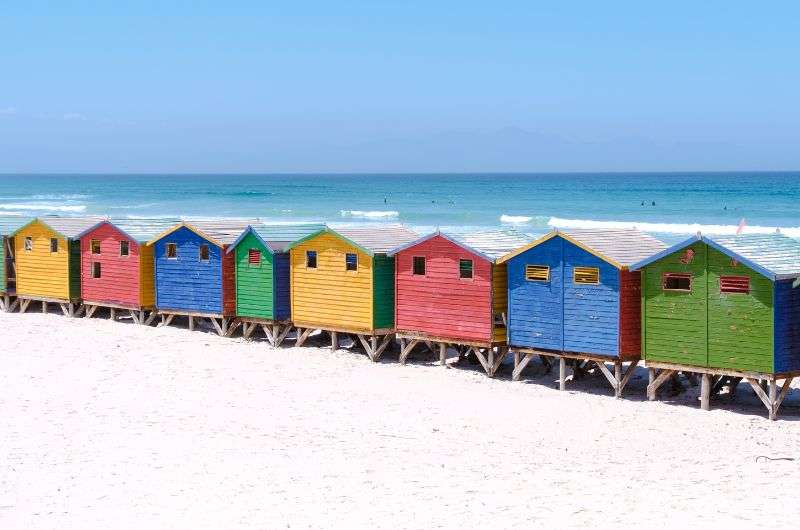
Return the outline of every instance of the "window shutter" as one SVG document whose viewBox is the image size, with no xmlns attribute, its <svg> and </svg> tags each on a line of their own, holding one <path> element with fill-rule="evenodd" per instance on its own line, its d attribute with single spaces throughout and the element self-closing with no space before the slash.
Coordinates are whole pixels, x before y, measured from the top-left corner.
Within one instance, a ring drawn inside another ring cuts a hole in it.
<svg viewBox="0 0 800 530">
<path fill-rule="evenodd" d="M 550 266 L 532 265 L 525 265 L 525 277 L 527 281 L 549 282 L 550 273 Z"/>
</svg>

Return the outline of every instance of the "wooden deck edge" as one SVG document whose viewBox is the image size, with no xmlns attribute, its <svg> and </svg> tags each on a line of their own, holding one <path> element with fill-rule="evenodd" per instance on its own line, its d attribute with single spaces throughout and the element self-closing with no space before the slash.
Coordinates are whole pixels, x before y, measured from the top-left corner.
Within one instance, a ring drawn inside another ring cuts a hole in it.
<svg viewBox="0 0 800 530">
<path fill-rule="evenodd" d="M 292 320 L 282 320 L 266 319 L 254 317 L 238 316 L 238 315 L 233 317 L 236 321 L 258 324 L 270 324 L 289 325 L 293 325 Z"/>
<path fill-rule="evenodd" d="M 104 308 L 110 308 L 126 310 L 139 311 L 149 311 L 153 310 L 153 306 L 142 306 L 119 304 L 104 302 L 86 300 L 82 300 L 84 305 L 101 307 Z"/>
<path fill-rule="evenodd" d="M 71 303 L 76 304 L 82 302 L 80 298 L 72 299 L 64 299 L 48 297 L 44 297 L 31 295 L 21 295 L 19 294 L 15 296 L 21 301 L 26 300 L 31 301 L 53 303 L 62 304 Z"/>
<path fill-rule="evenodd" d="M 637 356 L 631 356 L 627 355 L 623 357 L 611 355 L 606 355 L 589 353 L 575 352 L 565 352 L 561 351 L 537 349 L 526 347 L 520 347 L 509 345 L 509 351 L 516 352 L 523 354 L 542 355 L 556 358 L 575 359 L 605 362 L 635 362 L 642 359 Z"/>
<path fill-rule="evenodd" d="M 437 336 L 424 333 L 409 331 L 401 331 L 397 330 L 395 334 L 397 338 L 450 344 L 477 347 L 483 348 L 500 347 L 506 346 L 506 341 L 476 341 L 451 337 Z"/>
<path fill-rule="evenodd" d="M 752 371 L 745 371 L 729 369 L 725 369 L 673 363 L 667 363 L 655 361 L 649 361 L 645 359 L 644 363 L 647 368 L 651 368 L 693 373 L 746 378 L 751 378 L 771 380 L 785 379 L 791 377 L 796 377 L 800 376 L 800 371 L 796 371 L 777 373 L 771 373 Z"/>
<path fill-rule="evenodd" d="M 176 310 L 170 309 L 163 309 L 155 308 L 154 310 L 157 314 L 162 315 L 187 316 L 203 318 L 234 318 L 234 315 L 218 313 L 207 313 L 187 311 Z"/>
<path fill-rule="evenodd" d="M 293 321 L 293 326 L 297 328 L 301 328 L 332 332 L 343 333 L 357 335 L 363 335 L 378 336 L 395 334 L 395 330 L 392 328 L 364 329 L 349 328 L 324 325 L 316 323 L 308 323 Z"/>
</svg>

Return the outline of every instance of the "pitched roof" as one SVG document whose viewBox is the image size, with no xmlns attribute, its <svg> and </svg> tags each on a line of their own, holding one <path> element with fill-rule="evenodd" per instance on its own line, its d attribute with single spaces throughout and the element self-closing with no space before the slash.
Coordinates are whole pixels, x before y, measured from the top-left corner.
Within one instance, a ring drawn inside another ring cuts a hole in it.
<svg viewBox="0 0 800 530">
<path fill-rule="evenodd" d="M 413 247 L 437 236 L 443 237 L 468 251 L 478 255 L 489 261 L 493 261 L 502 256 L 527 243 L 531 239 L 527 235 L 511 230 L 486 230 L 464 233 L 449 233 L 435 232 L 394 249 L 388 254 L 392 255 Z"/>
<path fill-rule="evenodd" d="M 285 252 L 290 244 L 325 229 L 325 225 L 321 223 L 286 223 L 278 224 L 256 223 L 257 224 L 248 226 L 230 246 L 227 252 L 231 252 L 245 237 L 249 233 L 254 233 L 261 242 L 273 252 Z"/>
<path fill-rule="evenodd" d="M 162 233 L 181 221 L 176 218 L 128 218 L 118 219 L 113 218 L 106 219 L 94 225 L 78 236 L 82 237 L 94 230 L 103 222 L 107 222 L 125 234 L 133 240 L 139 242 L 146 242 Z"/>
<path fill-rule="evenodd" d="M 325 233 L 330 233 L 357 247 L 369 255 L 389 253 L 393 249 L 416 240 L 419 235 L 401 224 L 382 224 L 380 225 L 353 225 L 333 228 L 327 227 L 309 235 L 288 245 L 286 249 L 290 249 L 299 244 Z"/>
<path fill-rule="evenodd" d="M 800 277 L 800 241 L 778 233 L 772 234 L 743 234 L 731 236 L 706 236 L 699 234 L 650 256 L 634 264 L 631 269 L 636 270 L 695 243 L 701 241 L 773 280 L 787 279 Z"/>
<path fill-rule="evenodd" d="M 12 234 L 25 225 L 31 222 L 32 218 L 19 216 L 0 215 L 0 236 L 7 236 Z"/>
<path fill-rule="evenodd" d="M 665 244 L 659 240 L 634 228 L 629 229 L 574 229 L 562 230 L 556 229 L 544 236 L 502 257 L 499 261 L 506 261 L 554 237 L 560 236 L 590 253 L 619 268 L 625 268 L 645 258 L 666 248 Z"/>
<path fill-rule="evenodd" d="M 180 228 L 185 227 L 213 243 L 220 246 L 225 246 L 234 243 L 241 234 L 249 225 L 258 223 L 258 220 L 239 220 L 217 219 L 186 219 L 172 226 L 159 234 L 146 243 L 150 245 L 174 232 Z"/>
<path fill-rule="evenodd" d="M 53 216 L 51 217 L 38 217 L 19 227 L 13 233 L 15 234 L 24 228 L 36 221 L 43 223 L 61 236 L 70 239 L 78 239 L 82 233 L 106 219 L 102 217 L 59 217 Z"/>
</svg>

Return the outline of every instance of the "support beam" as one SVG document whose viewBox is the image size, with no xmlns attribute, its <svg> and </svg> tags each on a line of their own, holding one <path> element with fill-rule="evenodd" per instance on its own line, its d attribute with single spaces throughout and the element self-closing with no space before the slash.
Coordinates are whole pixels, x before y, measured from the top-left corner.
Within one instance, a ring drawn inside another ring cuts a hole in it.
<svg viewBox="0 0 800 530">
<path fill-rule="evenodd" d="M 470 351 L 474 352 L 481 365 L 486 373 L 489 374 L 491 370 L 489 362 L 481 351 L 481 349 L 477 347 L 472 347 Z"/>
<path fill-rule="evenodd" d="M 625 387 L 628 383 L 631 377 L 635 371 L 639 363 L 639 359 L 631 361 L 628 368 L 623 375 L 622 379 L 619 383 L 618 390 L 618 397 L 621 397 L 623 391 Z"/>
<path fill-rule="evenodd" d="M 654 376 L 657 370 L 651 369 L 652 370 L 651 374 L 652 382 L 648 383 L 647 392 L 648 399 L 652 401 L 656 399 L 656 394 L 659 387 L 675 373 L 675 370 L 663 369 L 661 371 L 657 376 Z"/>
<path fill-rule="evenodd" d="M 401 364 L 406 364 L 408 358 L 411 353 L 415 347 L 420 341 L 416 339 L 413 339 L 407 342 L 405 339 L 401 339 L 401 350 L 399 360 Z"/>
<path fill-rule="evenodd" d="M 439 346 L 439 361 L 441 365 L 446 367 L 447 366 L 446 362 L 447 356 L 447 344 L 445 343 L 440 343 Z"/>
<path fill-rule="evenodd" d="M 224 332 L 223 328 L 217 320 L 217 319 L 213 317 L 209 317 L 208 321 L 210 321 L 217 332 L 219 336 L 224 336 L 225 332 Z"/>
<path fill-rule="evenodd" d="M 150 314 L 146 321 L 144 325 L 149 326 L 152 324 L 154 320 L 158 317 L 159 313 L 155 310 L 153 310 Z"/>
<path fill-rule="evenodd" d="M 606 378 L 611 385 L 615 392 L 615 396 L 617 396 L 618 390 L 618 380 L 614 374 L 612 374 L 603 361 L 595 361 L 596 366 L 599 368 L 601 372 Z M 615 373 L 617 373 L 617 363 L 615 363 Z"/>
<path fill-rule="evenodd" d="M 566 359 L 563 357 L 559 357 L 559 390 L 565 390 L 566 370 Z"/>
<path fill-rule="evenodd" d="M 273 334 L 275 338 L 273 347 L 277 348 L 281 345 L 293 327 L 289 324 L 283 324 L 285 325 L 275 324 L 274 327 L 274 332 Z"/>
<path fill-rule="evenodd" d="M 519 352 L 515 352 L 515 365 L 514 369 L 512 373 L 512 381 L 518 381 L 522 372 L 532 359 L 533 359 L 534 355 L 533 353 L 526 353 L 521 361 L 517 362 L 519 358 Z"/>
<path fill-rule="evenodd" d="M 331 352 L 335 352 L 338 348 L 338 336 L 336 331 L 332 331 L 331 333 L 330 331 L 331 341 Z"/>
<path fill-rule="evenodd" d="M 297 332 L 298 336 L 295 346 L 299 347 L 302 346 L 307 339 L 310 334 L 313 330 L 310 328 L 297 328 Z"/>
<path fill-rule="evenodd" d="M 195 322 L 194 317 L 190 315 L 189 317 L 188 315 L 188 328 L 190 331 L 194 331 L 195 327 Z"/>
<path fill-rule="evenodd" d="M 711 379 L 711 374 L 703 373 L 701 376 L 701 410 L 709 410 L 710 406 L 711 386 L 712 386 Z"/>
</svg>

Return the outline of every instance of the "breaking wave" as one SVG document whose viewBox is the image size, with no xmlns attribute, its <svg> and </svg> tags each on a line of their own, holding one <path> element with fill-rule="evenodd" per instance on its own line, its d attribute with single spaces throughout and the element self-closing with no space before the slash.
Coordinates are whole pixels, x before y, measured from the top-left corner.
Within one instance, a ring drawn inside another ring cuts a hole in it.
<svg viewBox="0 0 800 530">
<path fill-rule="evenodd" d="M 399 212 L 395 211 L 371 211 L 349 210 L 340 210 L 341 217 L 345 217 L 361 219 L 383 220 L 386 219 L 397 219 L 399 216 Z"/>
<path fill-rule="evenodd" d="M 9 211 L 39 211 L 62 212 L 81 213 L 86 210 L 86 205 L 67 205 L 42 202 L 35 202 L 31 203 L 6 203 L 0 204 L 0 210 Z"/>
</svg>

